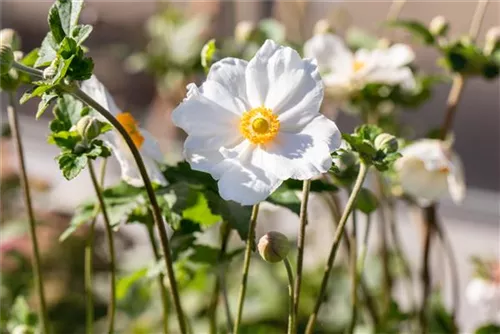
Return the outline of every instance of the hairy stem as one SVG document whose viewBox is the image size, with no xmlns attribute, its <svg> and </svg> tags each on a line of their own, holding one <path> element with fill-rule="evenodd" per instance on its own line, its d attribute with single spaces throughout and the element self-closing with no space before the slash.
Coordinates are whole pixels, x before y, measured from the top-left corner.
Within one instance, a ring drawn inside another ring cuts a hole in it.
<svg viewBox="0 0 500 334">
<path fill-rule="evenodd" d="M 179 327 L 181 334 L 187 334 L 186 324 L 183 311 L 181 305 L 180 298 L 173 268 L 173 264 L 167 232 L 160 207 L 159 207 L 153 187 L 141 156 L 136 146 L 124 127 L 120 124 L 112 114 L 80 89 L 77 88 L 71 93 L 77 98 L 100 113 L 104 117 L 112 124 L 124 139 L 132 154 L 136 163 L 144 183 L 146 190 L 152 209 L 154 221 L 159 233 L 162 248 L 166 264 L 167 273 L 170 284 L 170 289 L 178 319 Z M 167 222 L 172 221 L 171 213 L 169 209 L 166 213 Z"/>
<path fill-rule="evenodd" d="M 245 296 L 247 285 L 247 281 L 253 247 L 254 247 L 255 230 L 258 214 L 259 208 L 259 204 L 253 205 L 253 207 L 249 225 L 248 239 L 247 240 L 245 254 L 243 269 L 238 300 L 237 315 L 235 321 L 233 330 L 233 334 L 238 334 L 239 329 L 242 317 Z"/>
<path fill-rule="evenodd" d="M 100 186 L 91 161 L 89 159 L 88 166 L 92 182 L 98 199 L 100 210 L 102 213 L 105 224 L 106 234 L 107 240 L 110 259 L 110 302 L 108 306 L 108 333 L 113 334 L 114 332 L 115 317 L 116 311 L 116 266 L 113 233 L 109 218 L 102 193 L 102 190 Z"/>
<path fill-rule="evenodd" d="M 348 218 L 354 206 L 357 195 L 361 189 L 369 167 L 363 162 L 360 165 L 360 169 L 354 186 L 336 230 L 333 242 L 327 263 L 325 267 L 324 273 L 318 297 L 317 298 L 313 312 L 309 319 L 305 334 L 312 334 L 317 319 L 318 313 L 325 295 L 327 286 L 331 271 L 338 248 L 343 235 L 345 226 Z"/>
<path fill-rule="evenodd" d="M 292 334 L 296 332 L 295 327 L 295 319 L 293 303 L 294 303 L 294 284 L 293 271 L 290 263 L 287 257 L 283 261 L 285 267 L 287 272 L 288 281 L 289 301 L 289 308 L 288 321 L 287 334 Z"/>
<path fill-rule="evenodd" d="M 17 114 L 15 107 L 14 97 L 12 91 L 9 94 L 9 104 L 7 108 L 10 129 L 11 129 L 17 152 L 20 171 L 20 183 L 22 188 L 29 221 L 29 230 L 33 252 L 32 262 L 33 270 L 33 276 L 38 295 L 39 307 L 39 316 L 43 332 L 46 334 L 50 333 L 50 329 L 45 296 L 43 286 L 43 275 L 41 267 L 41 263 L 39 247 L 36 232 L 36 221 L 32 204 L 29 183 L 24 156 L 24 151 L 20 133 L 20 129 Z"/>
<path fill-rule="evenodd" d="M 297 257 L 296 272 L 293 303 L 294 319 L 298 319 L 298 314 L 300 298 L 301 285 L 302 277 L 303 261 L 304 253 L 305 235 L 305 231 L 307 223 L 307 206 L 309 197 L 311 180 L 306 180 L 303 182 L 302 199 L 300 209 L 299 226 L 298 243 L 297 241 L 298 252 Z"/>
</svg>

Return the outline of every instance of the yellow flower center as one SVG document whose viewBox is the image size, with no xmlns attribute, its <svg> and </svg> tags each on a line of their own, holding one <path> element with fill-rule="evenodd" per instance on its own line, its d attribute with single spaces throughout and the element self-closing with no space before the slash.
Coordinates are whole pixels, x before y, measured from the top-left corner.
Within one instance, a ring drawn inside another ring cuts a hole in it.
<svg viewBox="0 0 500 334">
<path fill-rule="evenodd" d="M 250 110 L 244 113 L 241 118 L 239 128 L 242 135 L 254 144 L 264 144 L 273 140 L 276 136 L 280 127 L 280 123 L 277 116 L 273 114 L 271 110 L 264 107 L 259 107 Z"/>
<path fill-rule="evenodd" d="M 439 170 L 440 173 L 446 174 L 450 172 L 450 169 L 448 167 L 444 166 L 442 167 L 440 167 Z"/>
<path fill-rule="evenodd" d="M 366 63 L 361 61 L 355 60 L 353 63 L 353 71 L 356 72 L 360 71 L 363 67 L 365 67 Z"/>
<path fill-rule="evenodd" d="M 141 147 L 144 141 L 144 138 L 140 132 L 138 127 L 138 123 L 130 113 L 126 112 L 124 113 L 120 113 L 116 115 L 116 118 L 120 124 L 124 127 L 127 132 L 138 149 Z"/>
</svg>

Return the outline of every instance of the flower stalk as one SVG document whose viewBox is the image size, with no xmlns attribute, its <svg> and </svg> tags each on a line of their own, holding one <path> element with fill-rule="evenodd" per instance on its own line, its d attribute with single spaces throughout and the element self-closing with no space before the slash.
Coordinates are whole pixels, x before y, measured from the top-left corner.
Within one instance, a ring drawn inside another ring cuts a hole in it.
<svg viewBox="0 0 500 334">
<path fill-rule="evenodd" d="M 23 144 L 21 138 L 19 124 L 17 114 L 15 107 L 14 96 L 12 92 L 9 92 L 9 104 L 7 108 L 8 113 L 9 125 L 12 132 L 17 152 L 20 171 L 20 181 L 23 191 L 24 199 L 26 206 L 29 222 L 29 230 L 33 252 L 32 262 L 33 268 L 33 276 L 38 295 L 39 307 L 39 317 L 44 334 L 50 334 L 50 329 L 45 296 L 44 292 L 43 277 L 39 247 L 36 232 L 36 221 L 32 204 L 28 178 L 24 156 Z"/>
<path fill-rule="evenodd" d="M 312 334 L 316 323 L 319 311 L 323 301 L 335 257 L 342 238 L 347 220 L 352 210 L 353 210 L 356 198 L 361 188 L 369 168 L 364 162 L 361 162 L 360 167 L 356 181 L 345 208 L 340 220 L 334 236 L 334 240 L 330 252 L 329 257 L 326 264 L 322 281 L 318 297 L 317 298 L 313 312 L 309 318 L 305 334 Z"/>
<path fill-rule="evenodd" d="M 255 229 L 258 215 L 259 207 L 259 203 L 253 206 L 251 217 L 249 224 L 249 231 L 246 245 L 242 276 L 241 281 L 238 300 L 237 313 L 233 329 L 233 334 L 238 334 L 239 329 L 241 322 L 245 296 L 246 292 L 248 275 L 251 257 L 252 251 L 254 245 Z"/>
<path fill-rule="evenodd" d="M 351 286 L 351 319 L 347 331 L 348 334 L 352 334 L 356 325 L 357 313 L 358 296 L 357 292 L 358 284 L 358 278 L 357 265 L 358 257 L 357 226 L 357 214 L 356 210 L 353 210 L 352 215 L 352 225 L 351 232 L 349 237 L 350 249 L 350 264 Z"/>
<path fill-rule="evenodd" d="M 307 206 L 309 197 L 311 181 L 306 179 L 303 183 L 302 198 L 300 209 L 298 242 L 297 243 L 298 247 L 297 262 L 294 292 L 293 305 L 294 319 L 297 319 L 299 307 L 301 286 L 302 277 L 303 261 L 304 253 L 305 235 L 305 231 L 307 223 Z"/>
<path fill-rule="evenodd" d="M 90 175 L 99 204 L 99 209 L 102 213 L 105 225 L 108 248 L 110 259 L 110 302 L 108 306 L 108 333 L 114 333 L 114 329 L 116 309 L 116 267 L 114 243 L 112 226 L 111 226 L 109 218 L 102 193 L 102 191 L 91 161 L 89 159 L 88 166 Z"/>
<path fill-rule="evenodd" d="M 287 272 L 288 281 L 289 301 L 289 310 L 288 321 L 287 334 L 292 334 L 296 332 L 295 327 L 295 323 L 294 300 L 294 284 L 293 271 L 290 263 L 287 257 L 283 261 L 285 267 Z"/>
</svg>

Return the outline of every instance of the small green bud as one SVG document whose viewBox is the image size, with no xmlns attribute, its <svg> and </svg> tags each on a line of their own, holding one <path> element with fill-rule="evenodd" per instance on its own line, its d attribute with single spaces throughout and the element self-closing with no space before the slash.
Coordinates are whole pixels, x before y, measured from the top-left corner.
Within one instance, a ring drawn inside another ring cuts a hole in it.
<svg viewBox="0 0 500 334">
<path fill-rule="evenodd" d="M 267 233 L 259 239 L 258 248 L 259 253 L 264 260 L 268 262 L 273 263 L 279 262 L 285 259 L 290 249 L 290 244 L 286 236 L 279 232 L 272 231 Z"/>
<path fill-rule="evenodd" d="M 314 27 L 313 32 L 314 35 L 319 35 L 323 34 L 334 33 L 334 30 L 332 26 L 327 19 L 322 19 L 318 21 L 317 21 Z"/>
<path fill-rule="evenodd" d="M 5 29 L 0 30 L 0 45 L 7 45 L 11 47 L 13 51 L 20 50 L 21 46 L 21 40 L 19 36 L 16 31 L 12 29 L 7 28 Z"/>
<path fill-rule="evenodd" d="M 1 44 L 3 45 L 0 45 L 0 74 L 5 74 L 9 72 L 14 62 L 14 55 L 10 46 L 5 44 Z"/>
<path fill-rule="evenodd" d="M 374 145 L 377 150 L 381 150 L 386 152 L 389 153 L 393 153 L 397 151 L 398 149 L 398 142 L 395 136 L 391 135 L 387 133 L 382 133 L 375 138 Z"/>
<path fill-rule="evenodd" d="M 449 23 L 447 19 L 443 16 L 439 15 L 441 16 L 437 16 L 432 19 L 429 25 L 429 30 L 433 36 L 442 36 L 446 35 L 449 29 Z"/>
<path fill-rule="evenodd" d="M 100 135 L 101 127 L 98 120 L 96 118 L 87 115 L 83 117 L 77 122 L 76 127 L 77 132 L 85 139 L 89 141 L 94 139 L 98 136 Z"/>
<path fill-rule="evenodd" d="M 493 27 L 488 30 L 488 31 L 485 38 L 485 42 L 484 51 L 485 55 L 490 55 L 495 51 L 500 48 L 500 27 Z"/>
<path fill-rule="evenodd" d="M 240 42 L 241 43 L 248 42 L 255 33 L 257 30 L 257 28 L 254 22 L 250 21 L 241 21 L 236 25 L 235 29 L 234 34 L 236 41 Z"/>
</svg>

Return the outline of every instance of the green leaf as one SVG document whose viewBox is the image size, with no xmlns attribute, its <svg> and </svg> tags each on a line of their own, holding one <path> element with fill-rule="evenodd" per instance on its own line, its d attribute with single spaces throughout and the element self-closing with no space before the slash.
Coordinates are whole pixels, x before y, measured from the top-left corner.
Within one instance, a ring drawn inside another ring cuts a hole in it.
<svg viewBox="0 0 500 334">
<path fill-rule="evenodd" d="M 85 167 L 87 165 L 88 159 L 84 154 L 79 156 L 72 153 L 63 153 L 57 157 L 58 162 L 60 170 L 63 172 L 63 176 L 68 180 L 75 178 Z"/>
<path fill-rule="evenodd" d="M 90 35 L 93 29 L 94 28 L 90 25 L 76 25 L 73 30 L 71 37 L 73 37 L 77 43 L 77 45 L 81 45 Z"/>
<path fill-rule="evenodd" d="M 69 150 L 73 150 L 76 145 L 76 144 L 80 142 L 82 138 L 81 137 L 78 133 L 77 131 L 61 131 L 59 132 L 50 134 L 48 140 L 49 144 L 54 144 L 62 148 L 68 149 Z"/>
<path fill-rule="evenodd" d="M 201 64 L 205 71 L 205 73 L 208 73 L 211 65 L 212 65 L 214 61 L 214 57 L 215 53 L 217 50 L 215 43 L 215 39 L 210 39 L 203 47 L 201 53 Z"/>
<path fill-rule="evenodd" d="M 210 226 L 222 220 L 221 216 L 213 214 L 208 205 L 208 201 L 202 192 L 191 189 L 191 190 L 188 196 L 186 208 L 182 212 L 182 217 L 191 221 L 196 222 L 203 226 Z"/>
<path fill-rule="evenodd" d="M 417 21 L 407 20 L 397 20 L 395 21 L 388 22 L 388 25 L 392 27 L 398 27 L 403 28 L 410 32 L 413 36 L 421 40 L 424 44 L 431 45 L 435 43 L 435 38 L 432 33 L 428 29 L 428 28 L 421 23 Z"/>
<path fill-rule="evenodd" d="M 146 276 L 148 269 L 146 268 L 142 268 L 126 276 L 119 279 L 117 283 L 116 290 L 116 298 L 119 300 L 123 300 L 126 296 L 132 285 L 136 283 L 140 280 L 147 277 Z"/>
<path fill-rule="evenodd" d="M 21 63 L 26 66 L 33 67 L 39 56 L 39 49 L 37 48 L 35 49 L 34 49 L 22 58 L 20 62 Z"/>
<path fill-rule="evenodd" d="M 101 140 L 95 139 L 90 143 L 90 147 L 89 150 L 85 153 L 89 158 L 94 159 L 101 157 L 105 158 L 111 156 L 111 151 Z"/>
<path fill-rule="evenodd" d="M 55 40 L 51 32 L 49 32 L 44 39 L 38 52 L 38 58 L 33 66 L 38 67 L 42 67 L 47 66 L 57 57 L 58 44 Z"/>
<path fill-rule="evenodd" d="M 376 196 L 369 190 L 365 188 L 361 188 L 356 200 L 356 209 L 357 209 L 366 214 L 369 214 L 376 210 L 378 206 L 378 200 Z"/>
<path fill-rule="evenodd" d="M 74 55 L 67 59 L 62 59 L 58 64 L 58 65 L 55 76 L 53 77 L 51 81 L 51 85 L 56 85 L 60 83 L 65 77 L 67 73 L 74 58 Z"/>
<path fill-rule="evenodd" d="M 56 93 L 47 93 L 43 95 L 41 100 L 39 103 L 36 115 L 36 119 L 37 119 L 42 116 L 42 115 L 45 111 L 50 105 L 53 100 L 58 97 L 58 94 Z"/>
<path fill-rule="evenodd" d="M 26 102 L 30 99 L 34 97 L 41 96 L 50 89 L 53 87 L 49 85 L 42 85 L 44 86 L 39 86 L 35 88 L 24 93 L 20 100 L 20 104 L 24 104 Z"/>
<path fill-rule="evenodd" d="M 63 232 L 59 238 L 59 243 L 64 241 L 81 226 L 89 222 L 94 219 L 95 203 L 86 203 L 83 205 L 79 205 L 76 210 L 71 220 L 67 229 Z"/>
<path fill-rule="evenodd" d="M 57 0 L 52 7 L 50 12 L 49 19 L 49 25 L 50 23 L 50 16 L 57 16 L 58 18 L 57 22 L 59 23 L 59 27 L 56 29 L 60 29 L 65 36 L 72 36 L 73 30 L 77 27 L 80 14 L 83 7 L 83 0 Z"/>
<path fill-rule="evenodd" d="M 61 20 L 59 13 L 58 4 L 58 2 L 55 2 L 51 7 L 49 11 L 48 19 L 48 23 L 53 36 L 55 41 L 59 43 L 66 37 L 66 33 L 63 28 Z"/>
<path fill-rule="evenodd" d="M 213 266 L 217 265 L 219 259 L 220 249 L 212 247 L 205 245 L 195 245 L 187 251 L 187 259 L 192 262 L 206 264 Z"/>
<path fill-rule="evenodd" d="M 500 333 L 500 325 L 492 323 L 491 324 L 487 324 L 480 327 L 476 329 L 474 333 L 477 334 L 496 334 Z"/>
<path fill-rule="evenodd" d="M 271 203 L 285 207 L 289 209 L 296 214 L 300 214 L 300 204 L 301 202 L 299 198 L 296 193 L 297 190 L 291 189 L 284 183 L 274 192 L 268 197 L 267 201 Z"/>
</svg>

